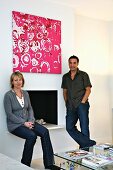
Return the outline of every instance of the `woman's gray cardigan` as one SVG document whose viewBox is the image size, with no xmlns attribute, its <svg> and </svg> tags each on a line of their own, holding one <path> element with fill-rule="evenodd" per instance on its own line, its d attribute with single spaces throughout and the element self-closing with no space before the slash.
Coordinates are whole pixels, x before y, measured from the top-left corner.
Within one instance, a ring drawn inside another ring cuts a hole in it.
<svg viewBox="0 0 113 170">
<path fill-rule="evenodd" d="M 14 130 L 18 127 L 24 124 L 25 122 L 30 121 L 34 123 L 35 120 L 33 111 L 30 100 L 28 92 L 23 90 L 22 93 L 23 91 L 24 101 L 24 108 L 22 108 L 22 107 L 18 101 L 15 93 L 11 90 L 7 92 L 4 97 L 4 106 L 7 118 L 7 125 L 8 129 L 10 132 Z"/>
</svg>

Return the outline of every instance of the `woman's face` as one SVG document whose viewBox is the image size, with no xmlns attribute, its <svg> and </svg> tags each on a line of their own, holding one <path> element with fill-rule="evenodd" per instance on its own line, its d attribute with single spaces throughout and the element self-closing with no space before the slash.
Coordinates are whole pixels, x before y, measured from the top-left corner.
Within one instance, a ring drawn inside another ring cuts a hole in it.
<svg viewBox="0 0 113 170">
<path fill-rule="evenodd" d="M 14 76 L 12 83 L 14 87 L 14 88 L 21 89 L 21 88 L 23 84 L 22 78 L 18 77 L 19 76 Z"/>
</svg>

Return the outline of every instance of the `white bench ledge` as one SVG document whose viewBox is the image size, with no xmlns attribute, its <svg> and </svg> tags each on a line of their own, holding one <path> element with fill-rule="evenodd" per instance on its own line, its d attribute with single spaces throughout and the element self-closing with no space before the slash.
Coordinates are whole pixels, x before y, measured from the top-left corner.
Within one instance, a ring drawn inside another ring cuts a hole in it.
<svg viewBox="0 0 113 170">
<path fill-rule="evenodd" d="M 20 162 L 13 159 L 5 155 L 0 153 L 0 169 L 3 170 L 16 170 L 14 169 L 19 170 L 35 170 L 21 163 Z"/>
<path fill-rule="evenodd" d="M 44 126 L 49 130 L 57 129 L 61 129 L 65 127 L 62 125 L 58 125 L 47 123 L 42 126 Z"/>
</svg>

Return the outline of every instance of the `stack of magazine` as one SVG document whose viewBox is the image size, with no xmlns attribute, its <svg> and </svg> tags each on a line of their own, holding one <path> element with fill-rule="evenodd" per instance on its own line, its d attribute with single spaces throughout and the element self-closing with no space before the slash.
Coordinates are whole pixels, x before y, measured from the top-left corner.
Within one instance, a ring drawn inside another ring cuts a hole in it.
<svg viewBox="0 0 113 170">
<path fill-rule="evenodd" d="M 93 149 L 93 155 L 89 157 L 86 157 L 82 159 L 82 164 L 93 168 L 94 166 L 94 170 L 96 167 L 101 167 L 105 165 L 113 163 L 113 157 L 110 153 L 110 148 L 113 146 L 109 144 L 97 144 L 99 145 L 94 145 L 93 147 L 94 151 Z M 96 149 L 96 153 L 95 151 Z"/>
<path fill-rule="evenodd" d="M 112 160 L 111 158 L 100 155 L 94 155 L 90 157 L 86 157 L 82 159 L 82 164 L 86 165 L 90 167 L 95 167 L 93 168 L 98 167 L 99 167 L 103 166 L 107 164 L 109 164 L 113 162 L 113 158 Z"/>
</svg>

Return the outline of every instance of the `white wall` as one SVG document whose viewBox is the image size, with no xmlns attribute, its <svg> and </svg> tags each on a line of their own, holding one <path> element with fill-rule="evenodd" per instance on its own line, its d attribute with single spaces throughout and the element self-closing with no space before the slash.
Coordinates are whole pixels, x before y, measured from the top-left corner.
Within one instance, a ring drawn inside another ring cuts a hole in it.
<svg viewBox="0 0 113 170">
<path fill-rule="evenodd" d="M 110 52 L 110 57 L 109 61 L 110 61 L 109 67 L 110 71 L 110 90 L 111 94 L 110 97 L 112 98 L 110 98 L 112 109 L 113 107 L 113 89 L 112 91 L 113 85 L 113 63 L 112 65 L 113 59 L 113 21 L 109 23 L 109 38 L 110 42 L 109 40 Z"/>
<path fill-rule="evenodd" d="M 110 51 L 110 55 L 109 64 L 110 62 L 109 66 L 110 72 L 109 77 L 110 83 L 109 81 L 110 87 L 109 86 L 110 94 L 110 105 L 112 108 L 112 119 L 111 120 L 113 124 L 113 21 L 112 20 L 109 24 L 109 36 L 110 42 L 109 40 Z M 112 135 L 113 133 L 113 125 L 112 126 Z M 113 140 L 113 134 L 112 136 L 112 142 Z"/>
<path fill-rule="evenodd" d="M 76 33 L 75 38 L 76 41 L 75 50 L 80 59 L 80 68 L 87 71 L 89 74 L 91 79 L 92 85 L 92 92 L 90 98 L 90 102 L 91 106 L 90 111 L 90 118 L 91 136 L 97 139 L 97 141 L 111 141 L 112 137 L 112 109 L 110 101 L 110 95 L 112 88 L 110 91 L 110 67 L 112 59 L 110 61 L 110 42 L 109 35 L 110 27 L 109 22 L 101 21 L 102 20 L 97 20 L 86 17 L 80 16 L 76 16 L 76 25 L 75 29 Z"/>
<path fill-rule="evenodd" d="M 0 28 L 1 34 L 1 39 L 0 37 L 1 45 L 1 58 L 2 56 L 0 71 L 0 72 L 4 74 L 0 77 L 0 82 L 4 82 L 2 84 L 2 92 L 0 98 L 1 98 L 0 103 L 1 116 L 3 121 L 1 121 L 0 126 L 2 130 L 5 122 L 5 118 L 4 114 L 3 105 L 2 103 L 4 94 L 9 88 L 9 78 L 12 71 L 12 39 L 11 35 L 12 27 L 12 18 L 11 14 L 12 10 L 22 11 L 23 12 L 39 16 L 46 17 L 54 19 L 61 20 L 62 24 L 62 52 L 63 56 L 68 55 L 69 52 L 73 50 L 74 46 L 74 40 L 73 36 L 74 28 L 73 24 L 74 20 L 74 16 L 72 11 L 70 9 L 51 4 L 46 1 L 42 0 L 42 1 L 35 0 L 31 1 L 32 0 L 27 0 L 27 2 L 20 0 L 21 1 L 17 2 L 14 0 L 5 0 L 1 2 L 0 3 L 1 11 L 0 16 L 1 22 L 2 24 Z M 57 116 L 59 117 L 58 122 L 60 124 L 64 124 L 65 120 L 64 119 L 65 112 L 62 94 L 61 85 L 61 81 L 62 75 L 60 74 L 40 74 L 24 73 L 24 76 L 26 81 L 24 89 L 36 89 L 41 90 L 45 89 L 58 90 L 58 113 L 61 114 Z M 67 34 L 67 31 L 69 31 L 68 25 L 70 26 L 71 34 Z M 67 42 L 70 42 L 70 47 L 68 50 L 67 46 Z M 63 59 L 63 64 L 64 62 L 64 57 Z M 66 21 L 68 20 L 69 22 Z M 65 55 L 63 54 L 66 53 Z"/>
<path fill-rule="evenodd" d="M 9 82 L 9 78 L 12 72 L 12 38 L 11 34 L 12 28 L 12 10 L 24 12 L 26 13 L 44 17 L 48 17 L 48 18 L 60 20 L 62 24 L 62 53 L 63 57 L 62 61 L 63 71 L 64 72 L 65 67 L 67 60 L 66 62 L 65 56 L 68 56 L 71 51 L 74 51 L 74 22 L 75 22 L 73 10 L 69 8 L 61 6 L 61 7 L 57 5 L 50 3 L 46 0 L 29 0 L 25 1 L 21 0 L 17 1 L 13 0 L 3 0 L 5 1 L 0 1 L 0 19 L 1 23 L 0 30 L 0 57 L 1 55 L 0 70 L 1 74 L 0 79 L 1 85 L 0 106 L 0 133 L 2 137 L 0 141 L 0 152 L 7 154 L 9 156 L 19 159 L 22 152 L 23 142 L 24 141 L 14 140 L 14 143 L 11 141 L 16 138 L 14 137 L 13 137 L 7 133 L 6 123 L 6 119 L 4 110 L 3 105 L 3 98 L 6 91 L 10 89 Z M 45 89 L 48 90 L 58 90 L 58 124 L 63 125 L 65 124 L 65 108 L 62 94 L 61 85 L 62 74 L 45 74 L 27 73 L 23 73 L 25 78 L 25 85 L 24 89 L 41 90 Z M 18 149 L 17 150 L 16 155 L 13 155 L 15 148 Z M 74 142 L 69 136 L 69 142 L 74 143 Z M 38 147 L 39 152 L 38 152 L 40 156 L 40 144 Z M 55 139 L 56 143 L 52 145 L 56 146 L 57 141 Z M 67 135 L 66 131 L 63 136 Z M 70 34 L 66 34 L 69 30 Z M 67 48 L 68 44 L 69 41 L 69 48 Z M 3 149 L 3 145 L 4 147 L 6 149 Z M 52 135 L 52 139 L 54 135 Z M 15 147 L 14 146 L 13 148 L 14 144 L 15 143 Z M 69 144 L 66 145 L 69 146 Z M 21 142 L 21 147 L 20 145 Z M 59 144 L 58 147 L 59 149 Z"/>
<path fill-rule="evenodd" d="M 0 89 L 0 136 L 3 138 L 0 141 L 0 151 L 5 153 L 13 157 L 12 151 L 12 138 L 7 136 L 7 132 L 4 108 L 3 107 L 3 98 L 4 94 L 9 88 L 9 78 L 12 71 L 12 36 L 11 38 L 12 25 L 11 10 L 19 11 L 39 16 L 46 17 L 54 19 L 61 20 L 62 28 L 62 73 L 58 75 L 52 74 L 43 74 L 27 73 L 23 73 L 26 81 L 24 89 L 35 89 L 41 90 L 45 89 L 58 90 L 58 124 L 65 124 L 65 108 L 63 99 L 62 95 L 61 84 L 62 75 L 63 74 L 68 71 L 67 59 L 70 55 L 75 54 L 80 58 L 80 69 L 88 72 L 91 78 L 91 81 L 93 85 L 92 92 L 90 99 L 91 108 L 90 109 L 90 121 L 91 137 L 96 139 L 98 141 L 103 141 L 110 142 L 112 139 L 112 123 L 111 119 L 112 115 L 112 105 L 110 101 L 112 88 L 109 88 L 110 80 L 110 69 L 109 65 L 111 65 L 113 60 L 112 57 L 110 59 L 110 37 L 109 32 L 113 35 L 112 30 L 110 29 L 112 25 L 106 22 L 100 20 L 96 20 L 81 16 L 76 15 L 72 9 L 70 8 L 54 4 L 53 4 L 46 0 L 29 0 L 25 1 L 21 0 L 17 1 L 13 0 L 5 0 L 0 2 L 0 19 L 1 23 L 0 28 L 0 54 L 1 58 L 0 67 L 0 74 L 1 72 L 0 81 L 1 82 Z M 75 147 L 74 142 L 71 138 L 67 136 L 67 133 L 63 130 L 64 135 L 61 135 L 62 130 L 55 136 L 55 132 L 51 132 L 53 145 L 57 152 L 62 145 L 62 141 L 66 140 L 66 144 L 68 144 L 64 146 L 64 149 L 71 147 Z M 19 153 L 20 142 L 15 142 L 15 147 Z M 58 139 L 55 138 L 59 135 L 61 139 L 61 146 Z M 18 155 L 16 153 L 15 158 L 17 159 Z M 3 150 L 3 146 L 5 146 L 5 151 Z M 22 146 L 23 146 L 23 141 L 21 142 Z M 113 42 L 113 37 L 111 41 Z"/>
</svg>

